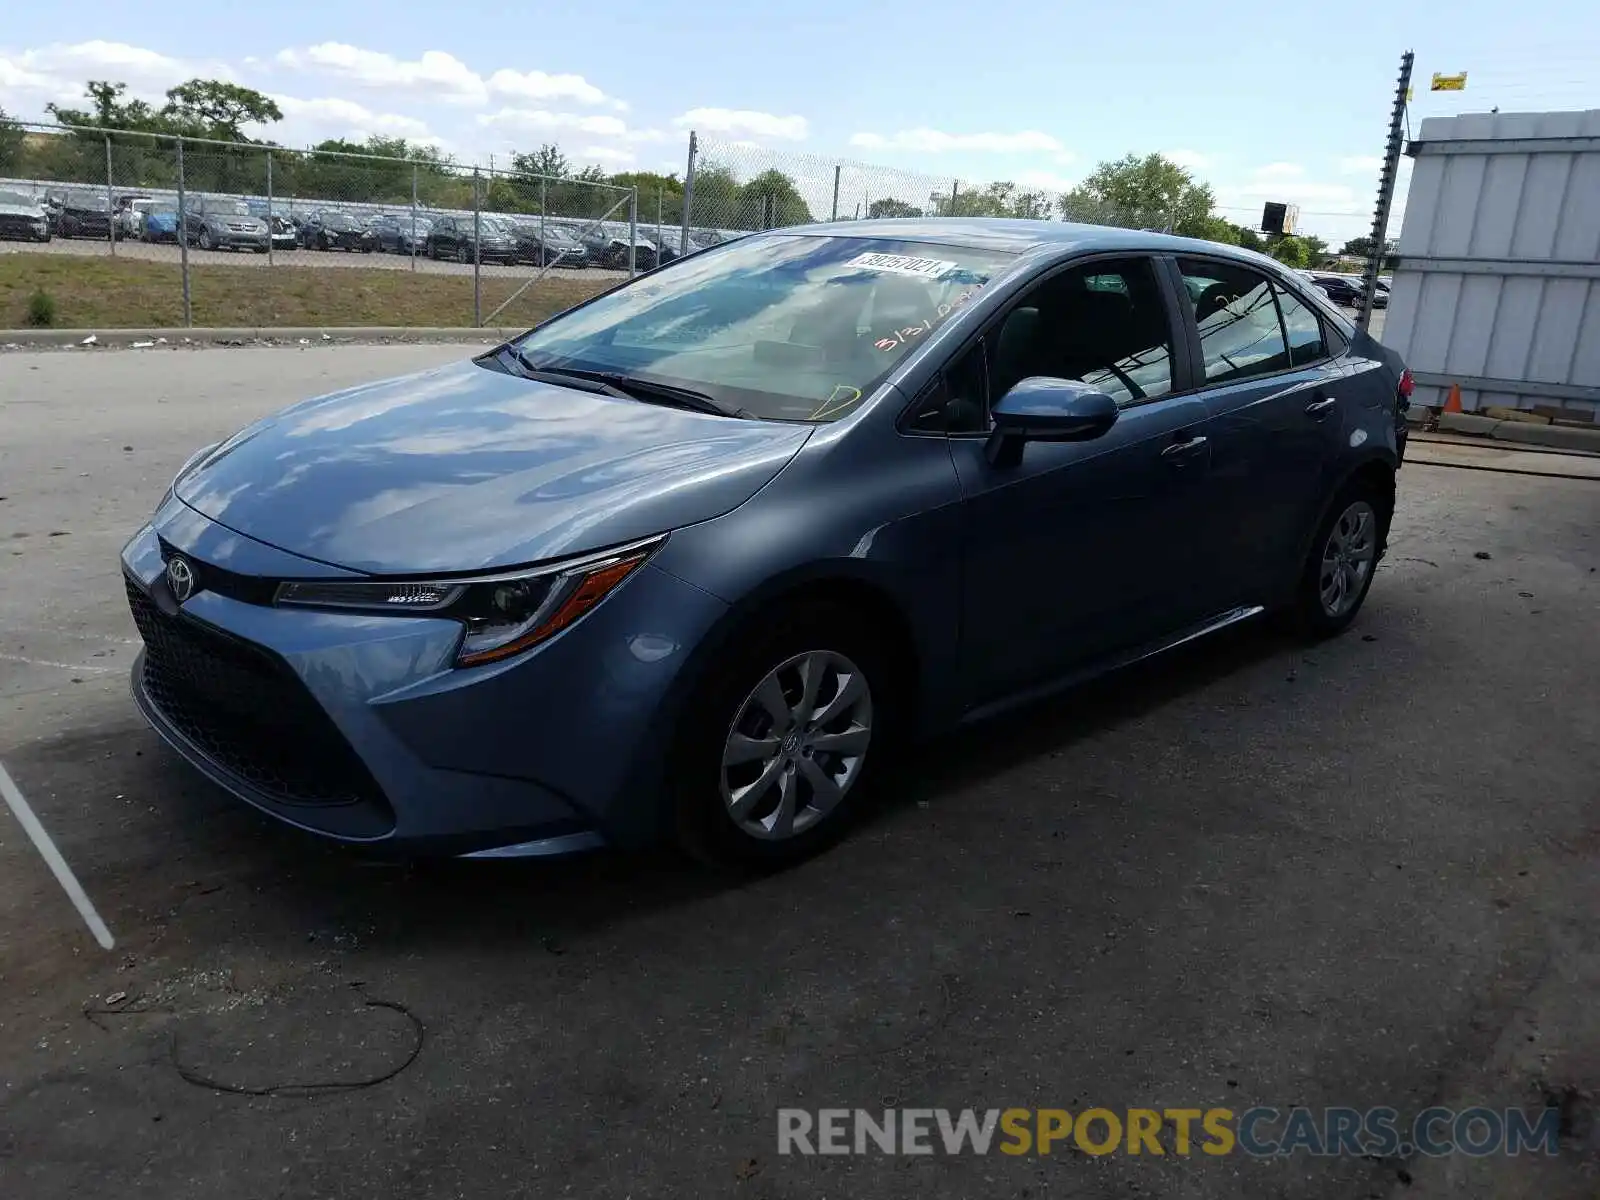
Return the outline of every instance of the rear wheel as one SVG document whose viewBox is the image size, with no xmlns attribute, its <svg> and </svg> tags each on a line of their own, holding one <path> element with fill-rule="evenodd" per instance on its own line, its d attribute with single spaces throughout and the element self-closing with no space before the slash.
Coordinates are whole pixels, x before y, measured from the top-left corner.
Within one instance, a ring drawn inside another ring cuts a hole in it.
<svg viewBox="0 0 1600 1200">
<path fill-rule="evenodd" d="M 210 234 L 207 228 L 202 227 L 199 234 L 199 247 L 204 250 L 209 250 L 213 249 L 213 242 Z"/>
<path fill-rule="evenodd" d="M 1391 501 L 1375 483 L 1360 479 L 1349 482 L 1336 496 L 1314 538 L 1294 598 L 1294 615 L 1300 628 L 1311 637 L 1322 638 L 1339 635 L 1355 619 L 1371 587 L 1390 518 Z"/>
<path fill-rule="evenodd" d="M 884 641 L 847 609 L 833 603 L 803 603 L 767 614 L 732 642 L 686 706 L 670 759 L 677 840 L 689 854 L 709 864 L 748 868 L 775 867 L 798 861 L 824 848 L 846 829 L 872 776 L 883 768 L 899 712 L 892 662 L 883 650 Z"/>
<path fill-rule="evenodd" d="M 456 250 L 456 261 L 460 264 L 466 265 L 471 261 L 471 257 L 464 245 L 459 245 Z"/>
</svg>

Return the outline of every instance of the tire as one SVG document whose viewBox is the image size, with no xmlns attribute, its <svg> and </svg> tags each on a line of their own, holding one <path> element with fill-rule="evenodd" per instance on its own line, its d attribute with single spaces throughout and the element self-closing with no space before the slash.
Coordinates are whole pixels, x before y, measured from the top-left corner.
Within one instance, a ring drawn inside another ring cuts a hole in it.
<svg viewBox="0 0 1600 1200">
<path fill-rule="evenodd" d="M 199 248 L 203 250 L 211 250 L 214 248 L 208 228 L 202 227 L 198 236 Z"/>
<path fill-rule="evenodd" d="M 1370 480 L 1356 479 L 1346 484 L 1334 497 L 1315 534 L 1291 604 L 1292 620 L 1301 633 L 1317 641 L 1339 635 L 1355 620 L 1370 589 L 1385 542 L 1391 515 L 1392 499 Z"/>
<path fill-rule="evenodd" d="M 472 261 L 471 257 L 464 246 L 458 245 L 456 249 L 456 260 L 458 264 L 466 265 Z"/>
<path fill-rule="evenodd" d="M 732 637 L 686 703 L 669 754 L 669 774 L 676 841 L 689 855 L 708 865 L 746 870 L 775 869 L 820 852 L 845 831 L 893 749 L 898 728 L 900 682 L 884 638 L 849 609 L 837 603 L 805 601 L 763 613 Z M 803 701 L 801 664 L 819 672 L 815 713 L 844 698 L 839 713 L 818 732 L 803 722 L 784 735 L 756 694 L 776 675 L 793 713 Z M 808 744 L 807 736 L 838 739 L 847 731 L 859 753 L 849 757 Z M 812 781 L 833 779 L 843 792 L 830 806 Z M 751 759 L 728 766 L 725 761 L 737 735 Z M 781 837 L 785 788 L 789 788 L 790 833 Z M 859 677 L 859 692 L 841 686 L 846 677 Z M 735 815 L 742 799 L 746 810 Z"/>
<path fill-rule="evenodd" d="M 267 246 L 257 246 L 252 248 L 256 254 L 265 254 L 269 251 Z"/>
</svg>

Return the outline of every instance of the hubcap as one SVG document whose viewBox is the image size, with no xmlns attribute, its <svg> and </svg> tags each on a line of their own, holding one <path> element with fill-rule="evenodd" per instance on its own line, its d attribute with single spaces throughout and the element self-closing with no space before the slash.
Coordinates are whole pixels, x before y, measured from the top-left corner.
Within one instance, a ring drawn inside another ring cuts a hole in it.
<svg viewBox="0 0 1600 1200">
<path fill-rule="evenodd" d="M 1344 510 L 1333 524 L 1321 555 L 1319 578 L 1320 599 L 1326 615 L 1335 619 L 1346 615 L 1358 601 L 1374 565 L 1376 553 L 1376 513 L 1367 501 L 1355 501 Z"/>
<path fill-rule="evenodd" d="M 744 700 L 728 732 L 722 759 L 722 795 L 728 814 L 745 833 L 767 840 L 781 840 L 804 832 L 833 812 L 859 777 L 872 736 L 872 701 L 866 677 L 850 659 L 831 651 L 810 651 L 792 657 L 769 672 Z"/>
</svg>

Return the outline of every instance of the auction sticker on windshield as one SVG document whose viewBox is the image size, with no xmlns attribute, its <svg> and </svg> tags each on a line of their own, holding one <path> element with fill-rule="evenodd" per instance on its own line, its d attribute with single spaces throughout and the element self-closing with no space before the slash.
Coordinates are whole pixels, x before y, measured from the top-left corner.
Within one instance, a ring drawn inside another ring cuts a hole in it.
<svg viewBox="0 0 1600 1200">
<path fill-rule="evenodd" d="M 957 262 L 882 253 L 868 252 L 846 262 L 844 266 L 848 267 L 886 272 L 930 279 L 938 279 L 956 268 Z"/>
</svg>

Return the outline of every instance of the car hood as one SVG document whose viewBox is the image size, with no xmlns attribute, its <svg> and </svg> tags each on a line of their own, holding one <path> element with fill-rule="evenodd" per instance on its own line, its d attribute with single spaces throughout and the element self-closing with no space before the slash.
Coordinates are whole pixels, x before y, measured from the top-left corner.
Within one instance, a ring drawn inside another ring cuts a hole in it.
<svg viewBox="0 0 1600 1200">
<path fill-rule="evenodd" d="M 0 203 L 0 215 L 7 216 L 18 216 L 36 220 L 46 218 L 46 212 L 42 206 L 20 205 L 5 203 Z"/>
<path fill-rule="evenodd" d="M 481 367 L 469 361 L 304 402 L 247 428 L 213 452 L 181 480 L 176 492 L 184 503 L 235 532 L 323 563 L 375 574 L 476 571 L 521 565 L 615 545 L 722 515 L 741 504 L 775 476 L 813 432 L 809 425 L 727 418 L 537 383 Z"/>
</svg>

